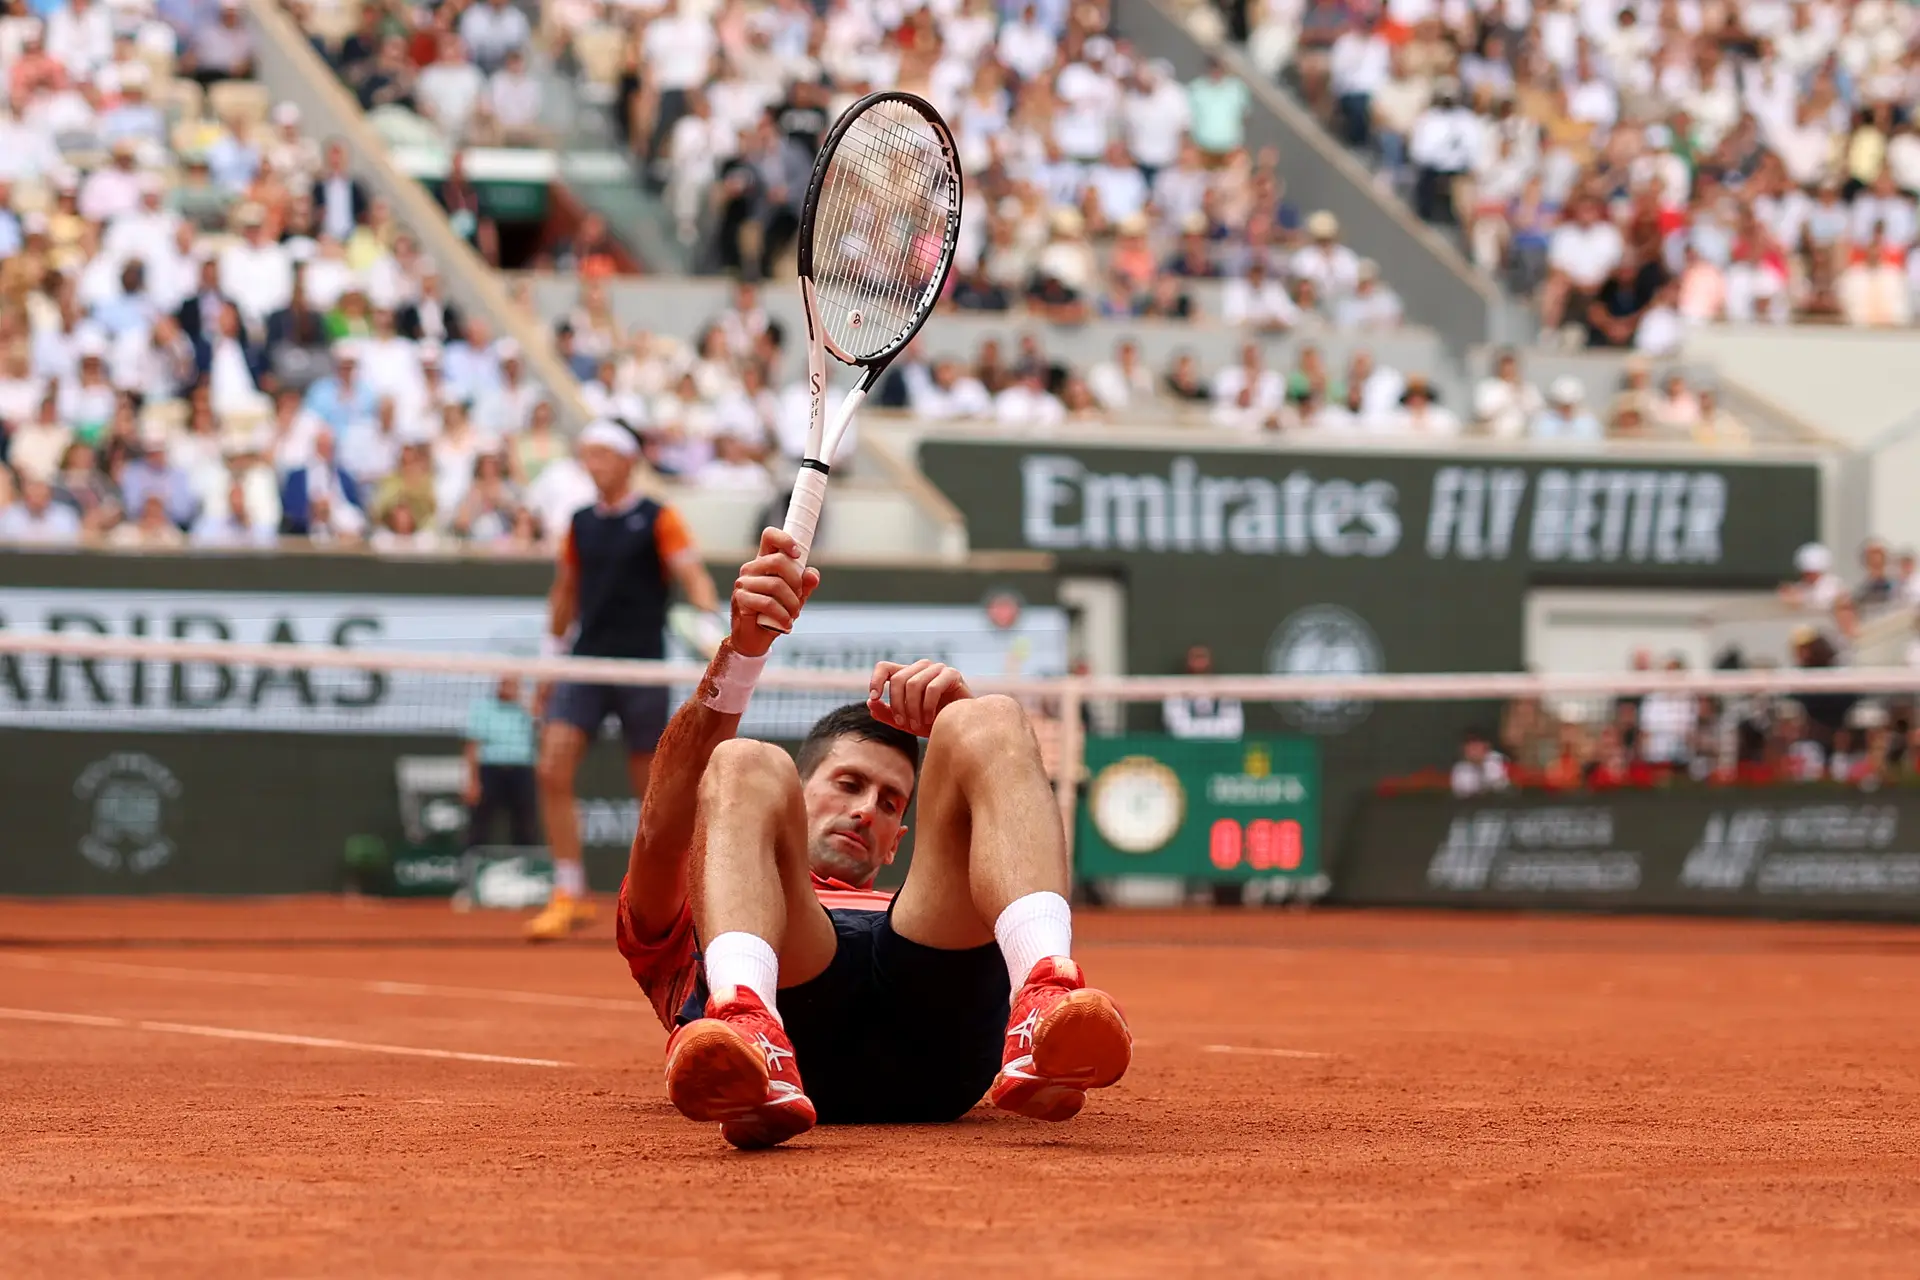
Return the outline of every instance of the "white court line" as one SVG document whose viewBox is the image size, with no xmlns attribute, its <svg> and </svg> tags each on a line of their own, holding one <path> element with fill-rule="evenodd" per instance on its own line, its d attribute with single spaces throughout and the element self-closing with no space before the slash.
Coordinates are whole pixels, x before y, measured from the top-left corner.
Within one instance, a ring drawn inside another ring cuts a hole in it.
<svg viewBox="0 0 1920 1280">
<path fill-rule="evenodd" d="M 1199 1045 L 1201 1052 L 1228 1054 L 1236 1054 L 1288 1058 L 1311 1059 L 1321 1059 L 1336 1056 L 1330 1053 L 1280 1048 L 1247 1047 L 1219 1044 Z"/>
<path fill-rule="evenodd" d="M 574 1064 L 558 1060 L 498 1055 L 353 1041 L 340 1039 L 156 1021 L 127 1019 L 64 1012 L 0 1007 L 0 1018 L 26 1021 L 200 1036 L 212 1038 L 490 1064 L 567 1068 Z"/>
<path fill-rule="evenodd" d="M 354 990 L 384 996 L 484 1000 L 502 1003 L 611 1010 L 626 1013 L 650 1011 L 650 1006 L 639 1000 L 375 980 L 334 979 L 309 976 L 92 961 L 58 960 L 41 956 L 0 954 L 0 961 L 26 968 L 158 980 L 175 980 L 227 985 L 278 988 Z"/>
</svg>

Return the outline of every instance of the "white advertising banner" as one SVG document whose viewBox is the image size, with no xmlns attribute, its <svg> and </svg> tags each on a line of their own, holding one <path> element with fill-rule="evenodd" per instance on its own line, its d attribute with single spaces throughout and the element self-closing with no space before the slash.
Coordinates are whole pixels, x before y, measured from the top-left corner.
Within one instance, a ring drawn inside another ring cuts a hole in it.
<svg viewBox="0 0 1920 1280">
<path fill-rule="evenodd" d="M 473 699 L 491 694 L 488 680 L 458 674 L 227 666 L 0 655 L 0 727 L 72 730 L 233 731 L 459 736 Z M 417 653 L 534 655 L 547 618 L 544 598 L 53 589 L 0 589 L 0 626 L 17 633 L 54 633 Z M 795 633 L 775 643 L 772 667 L 866 671 L 878 660 L 939 659 L 974 677 L 1064 674 L 1067 668 L 1067 619 L 1058 607 L 1024 608 L 1010 627 L 995 626 L 983 605 L 819 603 L 810 606 Z M 797 738 L 815 718 L 847 699 L 835 695 L 761 692 L 749 710 L 742 732 L 761 737 Z M 690 658 L 673 642 L 668 657 Z"/>
</svg>

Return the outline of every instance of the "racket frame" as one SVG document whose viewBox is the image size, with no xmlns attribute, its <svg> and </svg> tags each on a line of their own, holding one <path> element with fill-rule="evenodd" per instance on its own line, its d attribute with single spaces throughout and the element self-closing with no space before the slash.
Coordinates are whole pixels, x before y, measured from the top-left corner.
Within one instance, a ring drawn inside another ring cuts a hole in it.
<svg viewBox="0 0 1920 1280">
<path fill-rule="evenodd" d="M 805 195 L 797 238 L 797 270 L 807 328 L 810 419 L 806 451 L 799 468 L 783 528 L 798 544 L 802 566 L 807 562 L 824 501 L 832 458 L 848 426 L 888 366 L 911 343 L 931 316 L 949 280 L 957 250 L 965 188 L 957 145 L 949 126 L 930 102 L 910 93 L 888 90 L 868 94 L 851 105 L 829 130 L 817 155 Z M 893 101 L 911 107 L 930 126 L 941 145 L 951 180 L 952 201 L 936 271 L 920 295 L 912 320 L 885 349 L 863 358 L 847 352 L 831 339 L 822 320 L 813 275 L 813 242 L 819 206 L 829 166 L 842 139 L 864 112 Z M 859 380 L 829 419 L 827 413 L 827 355 L 862 372 Z M 764 616 L 759 624 L 770 631 L 787 630 Z"/>
</svg>

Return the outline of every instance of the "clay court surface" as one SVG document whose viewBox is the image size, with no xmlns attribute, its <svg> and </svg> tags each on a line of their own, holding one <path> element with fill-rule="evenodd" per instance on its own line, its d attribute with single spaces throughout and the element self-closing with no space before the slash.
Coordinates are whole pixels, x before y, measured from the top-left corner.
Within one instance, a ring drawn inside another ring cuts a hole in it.
<svg viewBox="0 0 1920 1280">
<path fill-rule="evenodd" d="M 1081 960 L 1124 1003 L 1140 1041 L 1133 1073 L 1068 1126 L 1047 1126 L 983 1110 L 948 1128 L 817 1130 L 780 1151 L 743 1156 L 671 1111 L 658 1085 L 663 1034 L 629 983 L 605 925 L 581 942 L 534 951 L 514 941 L 511 916 L 333 901 L 0 903 L 0 1276 L 623 1276 L 1748 1275 L 1915 1276 L 1920 1263 L 1920 930 L 1859 926 L 1329 913 L 1081 915 Z"/>
</svg>

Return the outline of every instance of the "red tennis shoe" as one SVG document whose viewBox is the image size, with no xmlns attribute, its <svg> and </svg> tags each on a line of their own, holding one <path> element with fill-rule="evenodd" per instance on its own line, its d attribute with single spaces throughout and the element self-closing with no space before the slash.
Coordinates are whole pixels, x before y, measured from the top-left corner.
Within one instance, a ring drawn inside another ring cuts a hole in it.
<svg viewBox="0 0 1920 1280">
<path fill-rule="evenodd" d="M 708 1001 L 705 1017 L 679 1028 L 668 1042 L 666 1057 L 667 1094 L 680 1112 L 692 1120 L 721 1122 L 723 1138 L 740 1149 L 769 1148 L 813 1128 L 817 1112 L 804 1092 L 792 1046 L 781 1025 L 751 989 L 739 988 L 715 992 Z"/>
<path fill-rule="evenodd" d="M 1110 1087 L 1119 1081 L 1130 1064 L 1132 1041 L 1123 1016 L 1108 994 L 1086 986 L 1077 964 L 1062 956 L 1040 960 L 1013 999 L 1001 1068 L 989 1095 L 995 1107 L 1042 1120 L 1065 1121 L 1080 1112 L 1087 1089 Z"/>
</svg>

